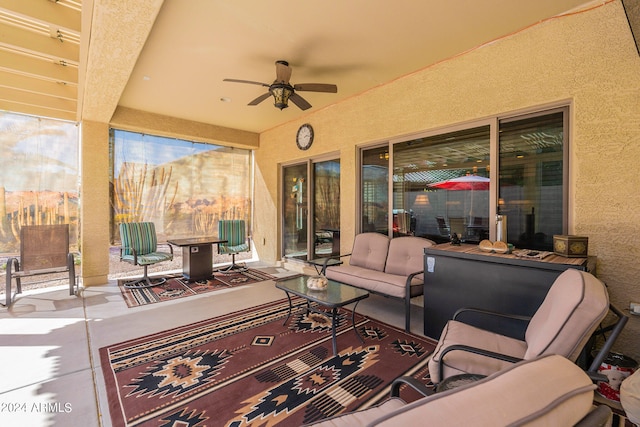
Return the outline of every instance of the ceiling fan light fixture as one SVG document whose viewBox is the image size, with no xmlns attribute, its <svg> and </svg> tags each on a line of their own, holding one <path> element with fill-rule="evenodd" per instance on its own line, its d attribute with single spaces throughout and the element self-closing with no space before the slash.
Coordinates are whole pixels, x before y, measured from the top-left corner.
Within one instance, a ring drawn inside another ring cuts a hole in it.
<svg viewBox="0 0 640 427">
<path fill-rule="evenodd" d="M 281 110 L 288 107 L 288 101 L 290 97 L 294 91 L 291 85 L 280 83 L 274 83 L 269 90 L 274 98 L 274 106 Z"/>
</svg>

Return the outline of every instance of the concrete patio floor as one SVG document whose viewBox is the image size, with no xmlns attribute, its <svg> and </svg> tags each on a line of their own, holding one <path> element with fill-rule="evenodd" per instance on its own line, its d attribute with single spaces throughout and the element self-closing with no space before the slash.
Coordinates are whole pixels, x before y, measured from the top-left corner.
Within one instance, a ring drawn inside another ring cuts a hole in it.
<svg viewBox="0 0 640 427">
<path fill-rule="evenodd" d="M 19 295 L 10 309 L 0 308 L 0 426 L 84 426 L 112 426 L 100 362 L 99 349 L 108 345 L 228 313 L 286 297 L 283 292 L 275 288 L 273 281 L 266 281 L 146 306 L 128 308 L 114 279 L 104 286 L 94 286 L 83 290 L 81 297 L 69 296 L 67 286 L 30 291 Z M 404 326 L 403 303 L 372 295 L 358 305 L 358 312 L 399 327 Z M 412 308 L 412 332 L 422 335 L 422 309 L 414 304 Z M 275 276 L 287 276 L 293 272 L 259 263 L 252 263 L 251 267 L 260 269 Z"/>
</svg>

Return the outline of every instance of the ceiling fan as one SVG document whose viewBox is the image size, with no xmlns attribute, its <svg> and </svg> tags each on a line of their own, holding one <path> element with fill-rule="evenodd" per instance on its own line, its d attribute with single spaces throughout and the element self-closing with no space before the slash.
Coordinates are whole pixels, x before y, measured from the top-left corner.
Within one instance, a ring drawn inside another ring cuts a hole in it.
<svg viewBox="0 0 640 427">
<path fill-rule="evenodd" d="M 288 100 L 290 100 L 303 111 L 310 108 L 311 104 L 295 92 L 300 91 L 337 93 L 337 86 L 333 84 L 313 83 L 308 83 L 291 85 L 289 81 L 292 73 L 292 70 L 287 61 L 279 60 L 275 62 L 276 68 L 276 78 L 272 84 L 268 84 L 259 82 L 235 79 L 225 79 L 222 81 L 252 84 L 258 85 L 269 88 L 267 93 L 261 95 L 247 105 L 257 105 L 266 99 L 270 96 L 274 96 L 274 105 L 281 110 L 288 107 Z"/>
</svg>

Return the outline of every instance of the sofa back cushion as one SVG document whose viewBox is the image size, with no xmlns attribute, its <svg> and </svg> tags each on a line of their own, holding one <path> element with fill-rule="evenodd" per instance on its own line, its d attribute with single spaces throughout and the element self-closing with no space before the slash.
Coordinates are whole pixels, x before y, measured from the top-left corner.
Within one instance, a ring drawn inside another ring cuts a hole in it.
<svg viewBox="0 0 640 427">
<path fill-rule="evenodd" d="M 353 248 L 350 260 L 350 265 L 380 271 L 384 271 L 389 247 L 389 237 L 378 233 L 362 233 L 355 236 Z"/>
<path fill-rule="evenodd" d="M 480 381 L 421 399 L 389 413 L 368 425 L 389 427 L 403 425 L 409 426 L 429 424 L 434 426 L 475 425 L 508 426 L 573 426 L 587 414 L 592 407 L 595 386 L 582 369 L 562 356 L 550 355 L 537 359 L 521 362 Z"/>
<path fill-rule="evenodd" d="M 589 273 L 573 269 L 568 269 L 557 277 L 544 300 L 532 318 L 527 328 L 525 335 L 527 350 L 524 359 L 531 359 L 544 354 L 558 354 L 575 361 L 585 344 L 609 310 L 609 301 L 606 289 L 601 281 Z"/>
<path fill-rule="evenodd" d="M 424 270 L 424 249 L 436 244 L 432 241 L 424 238 L 407 236 L 408 237 L 400 237 L 392 239 L 389 244 L 389 253 L 387 259 L 385 270 L 386 273 L 404 276 L 420 271 Z"/>
</svg>

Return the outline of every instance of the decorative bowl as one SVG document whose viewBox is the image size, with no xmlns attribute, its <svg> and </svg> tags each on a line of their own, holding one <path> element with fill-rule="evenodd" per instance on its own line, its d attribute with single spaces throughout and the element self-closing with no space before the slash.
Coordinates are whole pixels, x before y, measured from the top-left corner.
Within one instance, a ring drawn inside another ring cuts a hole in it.
<svg viewBox="0 0 640 427">
<path fill-rule="evenodd" d="M 308 289 L 313 290 L 326 290 L 328 285 L 328 281 L 327 278 L 321 275 L 317 275 L 319 276 L 312 276 L 307 279 L 307 285 Z"/>
</svg>

